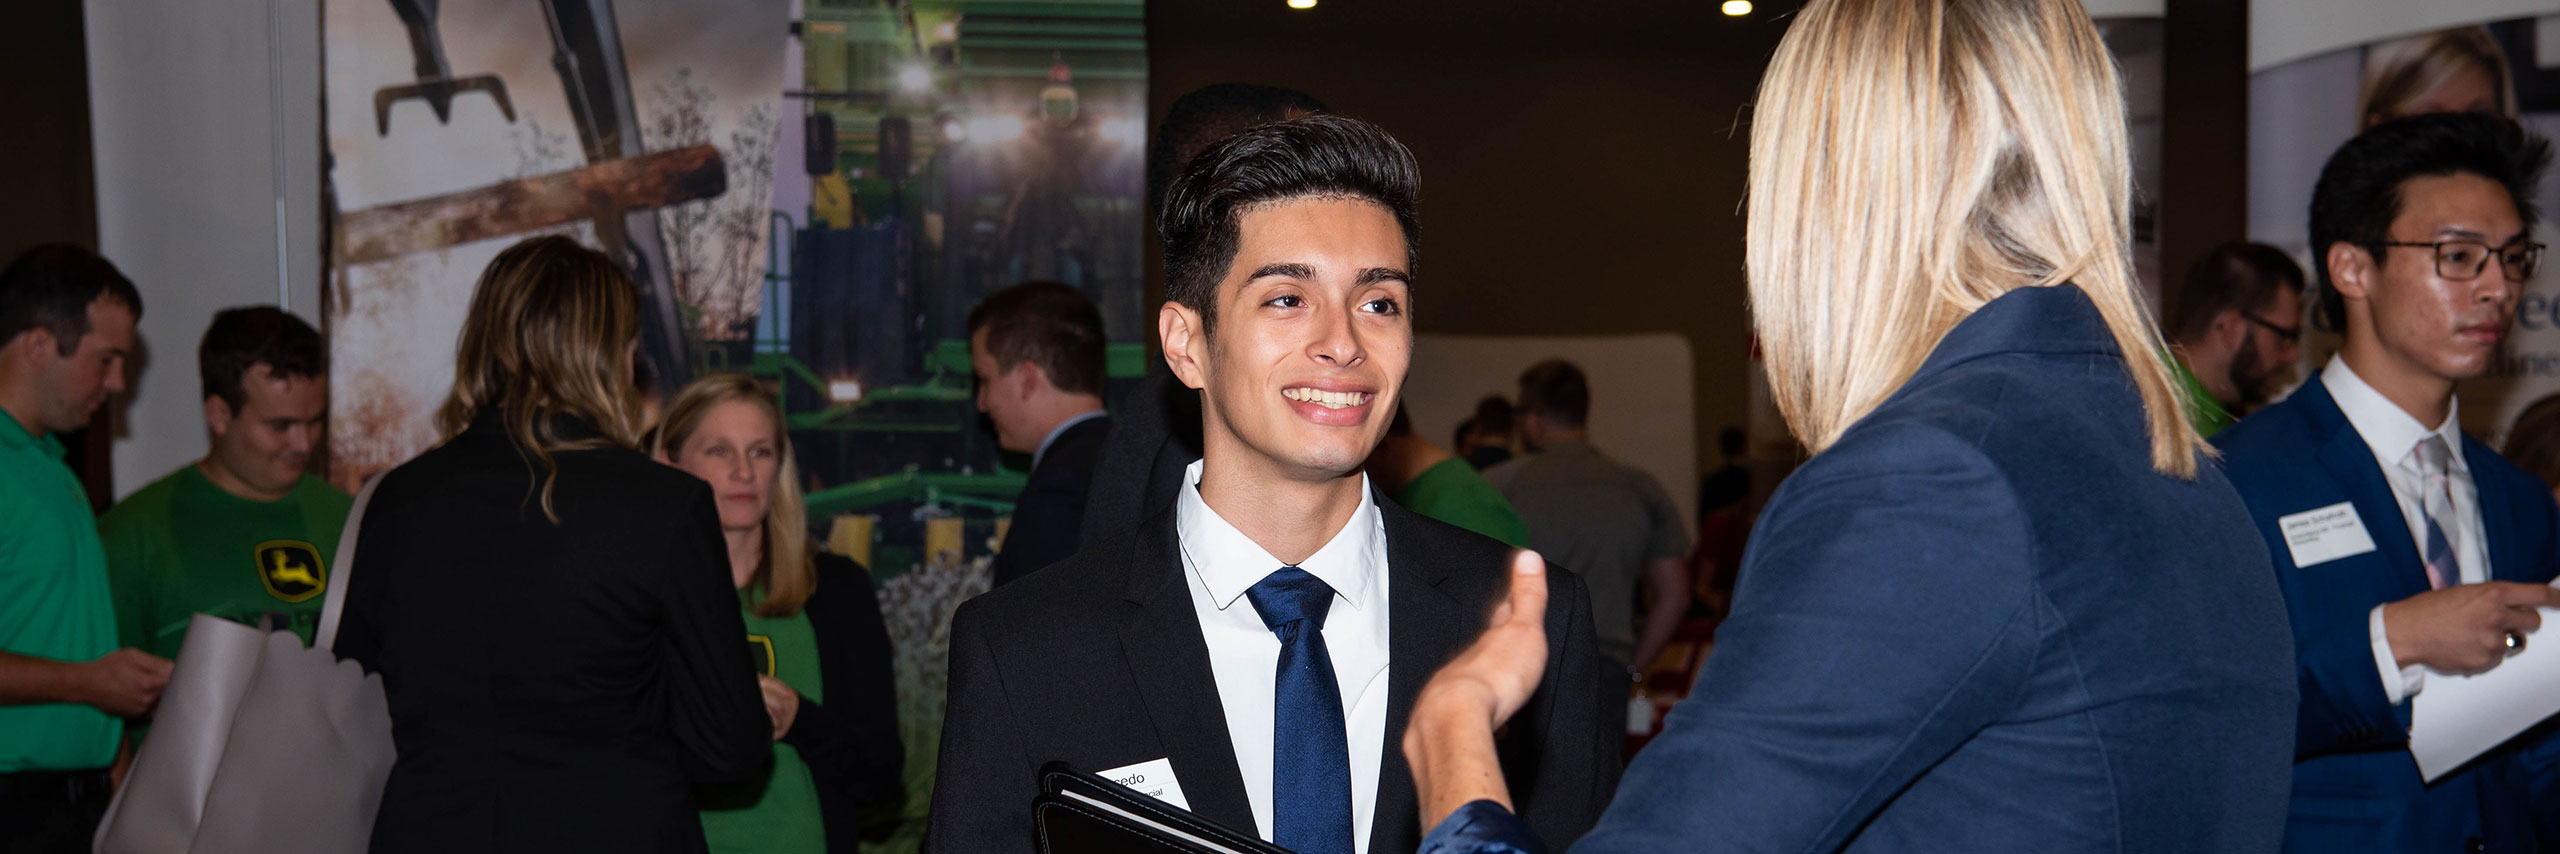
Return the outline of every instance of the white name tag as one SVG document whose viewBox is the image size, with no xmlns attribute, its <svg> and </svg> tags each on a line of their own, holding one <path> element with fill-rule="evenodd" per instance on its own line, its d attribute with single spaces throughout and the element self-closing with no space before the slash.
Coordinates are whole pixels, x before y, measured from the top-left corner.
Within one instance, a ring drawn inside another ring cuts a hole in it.
<svg viewBox="0 0 2560 854">
<path fill-rule="evenodd" d="M 2279 528 L 2296 567 L 2300 568 L 2377 550 L 2375 544 L 2351 502 L 2340 503 L 2280 517 Z"/>
<path fill-rule="evenodd" d="M 1098 772 L 1098 776 L 1185 810 L 1189 809 L 1187 801 L 1172 770 L 1169 757 Z"/>
</svg>

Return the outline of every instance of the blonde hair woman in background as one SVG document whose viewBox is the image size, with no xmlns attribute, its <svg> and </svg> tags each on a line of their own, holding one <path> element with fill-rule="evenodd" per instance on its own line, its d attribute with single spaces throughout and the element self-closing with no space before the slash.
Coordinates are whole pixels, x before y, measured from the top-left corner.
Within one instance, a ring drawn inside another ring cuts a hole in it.
<svg viewBox="0 0 2560 854">
<path fill-rule="evenodd" d="M 1630 766 L 1606 815 L 1574 851 L 2268 851 L 2277 848 L 2286 813 L 2297 697 L 2290 634 L 2267 554 L 2242 504 L 2184 420 L 2160 339 L 2136 288 L 2129 252 L 2130 173 L 2118 81 L 2103 43 L 2077 0 L 1812 0 L 1795 19 L 1762 81 L 1753 123 L 1746 256 L 1755 318 L 1774 395 L 1793 432 L 1813 453 L 1768 503 L 1699 686 Z M 1423 689 L 1404 739 L 1436 854 L 1527 849 L 1495 760 L 1494 733 L 1539 679 L 1543 564 L 1524 552 L 1491 629 Z"/>
<path fill-rule="evenodd" d="M 638 399 L 630 378 L 640 310 L 631 281 L 607 256 L 557 236 L 529 239 L 498 254 L 475 287 L 460 337 L 453 390 L 439 417 L 444 442 L 382 476 L 364 513 L 335 652 L 383 676 L 398 753 L 373 827 L 373 852 L 700 852 L 705 847 L 693 796 L 696 782 L 744 777 L 765 761 L 772 728 L 744 650 L 710 491 L 698 480 L 655 463 L 631 446 Z"/>
<path fill-rule="evenodd" d="M 764 775 L 701 789 L 704 829 L 712 852 L 850 852 L 858 850 L 855 806 L 893 794 L 903 784 L 890 645 L 868 572 L 847 558 L 815 551 L 806 534 L 806 514 L 792 449 L 776 399 L 750 376 L 722 373 L 693 380 L 676 395 L 656 431 L 656 456 L 710 484 L 715 497 L 735 595 L 778 741 Z"/>
<path fill-rule="evenodd" d="M 2470 26 L 2440 30 L 2375 45 L 2367 50 L 2359 110 L 2364 129 L 2394 118 L 2431 113 L 2479 112 L 2513 119 L 2518 111 L 2508 57 L 2485 27 Z"/>
</svg>

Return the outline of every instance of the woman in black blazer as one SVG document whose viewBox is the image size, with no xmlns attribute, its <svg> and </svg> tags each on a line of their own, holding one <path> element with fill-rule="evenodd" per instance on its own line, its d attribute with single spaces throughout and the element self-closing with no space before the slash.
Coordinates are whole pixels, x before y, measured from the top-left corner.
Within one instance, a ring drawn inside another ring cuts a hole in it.
<svg viewBox="0 0 2560 854">
<path fill-rule="evenodd" d="M 896 719 L 891 650 L 867 570 L 844 557 L 815 552 L 806 534 L 806 514 L 791 448 L 775 398 L 750 376 L 720 373 L 695 379 L 675 396 L 651 443 L 656 457 L 712 485 L 735 592 L 729 595 L 746 623 L 745 639 L 760 667 L 759 681 L 780 733 L 770 766 L 761 775 L 701 789 L 702 820 L 712 851 L 763 854 L 850 854 L 858 849 L 856 805 L 882 801 L 901 791 L 903 751 Z"/>
<path fill-rule="evenodd" d="M 398 752 L 373 830 L 374 852 L 698 852 L 705 849 L 694 799 L 696 782 L 743 777 L 763 766 L 772 736 L 727 580 L 712 495 L 701 481 L 653 462 L 630 447 L 637 408 L 630 368 L 640 312 L 633 285 L 609 258 L 563 237 L 543 237 L 516 244 L 493 260 L 476 287 L 458 347 L 455 386 L 438 419 L 446 441 L 382 477 L 361 524 L 336 652 L 383 676 Z"/>
</svg>

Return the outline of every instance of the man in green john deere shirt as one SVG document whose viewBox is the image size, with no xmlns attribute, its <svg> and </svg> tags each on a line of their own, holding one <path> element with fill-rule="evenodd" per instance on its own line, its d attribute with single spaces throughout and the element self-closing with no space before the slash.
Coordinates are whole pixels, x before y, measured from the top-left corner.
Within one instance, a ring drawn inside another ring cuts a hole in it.
<svg viewBox="0 0 2560 854">
<path fill-rule="evenodd" d="M 2263 244 L 2233 243 L 2216 247 L 2193 266 L 2180 289 L 2168 329 L 2174 365 L 2184 383 L 2188 420 L 2207 439 L 2268 399 L 2299 357 L 2304 277 L 2299 265 L 2277 248 Z"/>
<path fill-rule="evenodd" d="M 106 398 L 125 389 L 124 374 L 142 304 L 134 285 L 94 252 L 66 245 L 51 245 L 25 251 L 0 274 L 0 515 L 0 642 L 0 840 L 12 852 L 86 852 L 112 790 L 110 766 L 118 764 L 122 717 L 141 715 L 157 700 L 170 672 L 170 662 L 135 649 L 118 649 L 106 570 L 85 490 L 64 461 L 65 447 L 51 434 L 83 428 Z"/>
<path fill-rule="evenodd" d="M 1373 482 L 1400 506 L 1431 518 L 1461 527 L 1517 547 L 1527 548 L 1527 527 L 1508 502 L 1467 460 L 1418 435 L 1400 407 L 1392 418 L 1388 432 L 1364 464 Z"/>
<path fill-rule="evenodd" d="M 108 561 L 121 643 L 175 659 L 192 615 L 200 612 L 250 625 L 288 627 L 309 643 L 334 569 L 329 565 L 351 503 L 349 496 L 305 472 L 328 410 L 322 337 L 309 324 L 273 306 L 226 309 L 216 315 L 197 351 L 210 450 L 207 455 L 132 494 L 102 517 L 98 525 Z"/>
</svg>

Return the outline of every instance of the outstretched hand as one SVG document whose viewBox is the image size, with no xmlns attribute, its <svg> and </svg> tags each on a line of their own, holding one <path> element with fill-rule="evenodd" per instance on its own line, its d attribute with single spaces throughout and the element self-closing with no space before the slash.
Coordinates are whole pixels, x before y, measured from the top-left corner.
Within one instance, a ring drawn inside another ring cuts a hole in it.
<svg viewBox="0 0 2560 854">
<path fill-rule="evenodd" d="M 1402 743 L 1415 777 L 1424 828 L 1431 827 L 1466 803 L 1482 798 L 1510 807 L 1510 802 L 1493 744 L 1493 732 L 1521 708 L 1538 687 L 1545 668 L 1548 648 L 1544 624 L 1548 593 L 1545 566 L 1539 554 L 1525 550 L 1514 553 L 1508 597 L 1496 607 L 1486 632 L 1441 668 L 1421 691 Z"/>
</svg>

